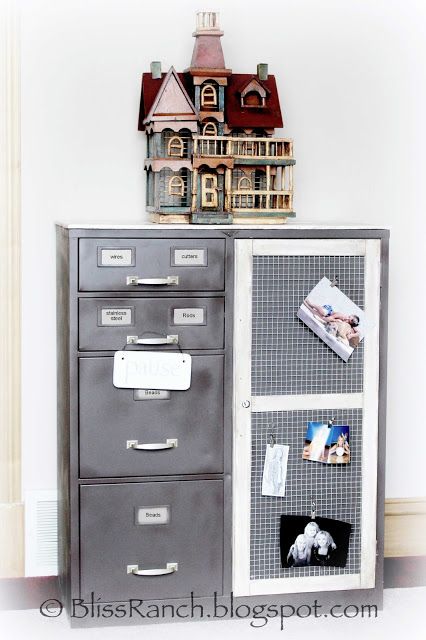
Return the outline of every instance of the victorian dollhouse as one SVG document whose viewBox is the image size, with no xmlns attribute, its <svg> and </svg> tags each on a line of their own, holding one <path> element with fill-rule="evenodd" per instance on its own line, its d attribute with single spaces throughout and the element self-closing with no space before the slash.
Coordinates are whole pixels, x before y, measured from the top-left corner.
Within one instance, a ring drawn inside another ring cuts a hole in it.
<svg viewBox="0 0 426 640">
<path fill-rule="evenodd" d="M 198 12 L 194 47 L 190 68 L 178 74 L 172 66 L 167 73 L 162 73 L 160 62 L 151 62 L 151 73 L 143 73 L 139 120 L 139 129 L 147 134 L 147 158 L 144 163 L 147 174 L 147 208 L 153 222 L 231 223 L 236 222 L 285 222 L 287 217 L 295 215 L 292 209 L 293 187 L 292 171 L 294 163 L 291 139 L 272 137 L 276 128 L 281 128 L 283 124 L 275 77 L 268 73 L 268 64 L 258 64 L 256 74 L 236 74 L 226 68 L 221 43 L 222 32 L 219 27 L 217 12 Z"/>
</svg>

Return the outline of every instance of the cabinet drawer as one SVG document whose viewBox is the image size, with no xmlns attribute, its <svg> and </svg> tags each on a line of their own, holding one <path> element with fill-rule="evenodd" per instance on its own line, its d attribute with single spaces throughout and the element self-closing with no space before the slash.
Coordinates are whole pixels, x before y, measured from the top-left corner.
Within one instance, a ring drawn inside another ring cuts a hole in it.
<svg viewBox="0 0 426 640">
<path fill-rule="evenodd" d="M 225 240 L 194 239 L 186 240 L 162 239 L 80 239 L 79 244 L 79 291 L 125 291 L 129 292 L 155 290 L 185 291 L 224 290 L 224 270 Z M 161 280 L 171 276 L 178 278 L 178 284 L 161 284 Z M 128 284 L 128 276 L 149 281 L 136 284 Z M 154 278 L 154 283 L 148 280 Z"/>
<path fill-rule="evenodd" d="M 108 485 L 83 485 L 80 490 L 81 554 L 81 597 L 89 601 L 92 590 L 105 601 L 117 601 L 138 598 L 151 600 L 183 597 L 212 595 L 215 591 L 222 594 L 223 534 L 223 484 L 221 480 L 199 480 L 191 481 L 155 482 Z M 166 569 L 169 563 L 177 564 L 177 571 L 163 575 L 136 575 L 127 572 L 129 566 L 137 567 L 139 571 Z"/>
<path fill-rule="evenodd" d="M 83 351 L 100 350 L 120 350 L 128 342 L 128 337 L 164 339 L 168 336 L 177 336 L 182 349 L 205 349 L 224 348 L 224 298 L 134 298 L 128 299 L 96 298 L 81 298 L 79 302 L 79 349 Z M 139 349 L 154 349 L 163 348 L 175 350 L 177 344 L 150 345 L 138 345 Z"/>
<path fill-rule="evenodd" d="M 79 358 L 80 407 L 80 476 L 84 478 L 209 473 L 223 472 L 223 368 L 224 356 L 192 356 L 192 386 L 186 391 L 160 392 L 145 390 L 119 389 L 113 386 L 113 357 Z M 153 443 L 166 444 L 168 440 L 177 440 L 177 445 L 167 449 L 136 449 L 128 444 L 128 440 L 139 446 Z"/>
</svg>

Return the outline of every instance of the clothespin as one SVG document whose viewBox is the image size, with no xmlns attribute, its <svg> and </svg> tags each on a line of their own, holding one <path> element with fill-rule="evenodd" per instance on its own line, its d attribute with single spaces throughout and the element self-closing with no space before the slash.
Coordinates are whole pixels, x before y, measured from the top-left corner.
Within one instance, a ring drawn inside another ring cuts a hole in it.
<svg viewBox="0 0 426 640">
<path fill-rule="evenodd" d="M 312 496 L 311 501 L 311 519 L 314 520 L 315 520 L 316 512 L 316 501 L 315 501 Z"/>
<path fill-rule="evenodd" d="M 330 284 L 331 287 L 334 287 L 338 285 L 338 277 L 336 274 Z"/>
</svg>

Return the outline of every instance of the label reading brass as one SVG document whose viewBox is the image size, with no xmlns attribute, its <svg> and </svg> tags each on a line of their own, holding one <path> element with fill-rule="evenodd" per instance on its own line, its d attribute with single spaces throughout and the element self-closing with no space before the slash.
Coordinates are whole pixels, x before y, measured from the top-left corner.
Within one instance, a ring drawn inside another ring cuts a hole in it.
<svg viewBox="0 0 426 640">
<path fill-rule="evenodd" d="M 134 400 L 166 400 L 170 399 L 170 391 L 166 390 L 148 389 L 134 389 Z"/>
</svg>

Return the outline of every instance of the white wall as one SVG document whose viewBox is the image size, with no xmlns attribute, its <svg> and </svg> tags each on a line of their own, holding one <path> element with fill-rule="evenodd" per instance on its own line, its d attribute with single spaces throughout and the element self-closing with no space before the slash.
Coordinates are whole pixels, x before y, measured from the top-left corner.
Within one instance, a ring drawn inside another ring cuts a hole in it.
<svg viewBox="0 0 426 640">
<path fill-rule="evenodd" d="M 180 72 L 190 64 L 196 9 L 219 9 L 224 32 L 223 45 L 227 66 L 239 72 L 255 72 L 257 62 L 267 62 L 277 78 L 285 120 L 285 134 L 295 139 L 297 222 L 372 223 L 391 228 L 389 381 L 387 497 L 422 496 L 426 491 L 420 480 L 425 454 L 423 443 L 425 337 L 424 332 L 425 215 L 426 85 L 426 4 L 418 0 L 271 0 L 264 4 L 251 0 L 219 0 L 205 7 L 197 0 L 150 2 L 137 0 L 22 0 L 22 101 L 23 251 L 23 418 L 24 490 L 56 487 L 55 276 L 54 221 L 142 223 L 144 218 L 143 135 L 137 132 L 140 78 L 152 59 L 162 60 L 165 71 L 172 63 Z"/>
</svg>

